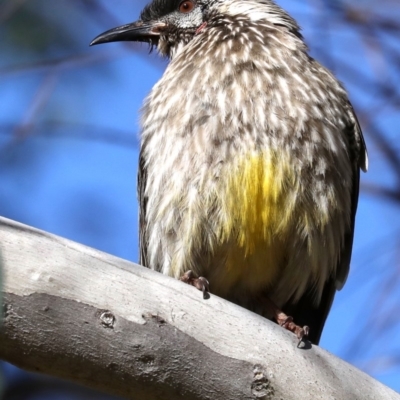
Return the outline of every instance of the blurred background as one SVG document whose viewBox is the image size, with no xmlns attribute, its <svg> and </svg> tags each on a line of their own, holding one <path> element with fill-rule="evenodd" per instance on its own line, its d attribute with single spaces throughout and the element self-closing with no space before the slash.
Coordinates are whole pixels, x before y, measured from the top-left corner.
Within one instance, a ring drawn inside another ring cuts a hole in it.
<svg viewBox="0 0 400 400">
<path fill-rule="evenodd" d="M 146 0 L 56 0 L 1 0 L 0 8 L 0 215 L 50 232 L 132 261 L 138 261 L 136 181 L 139 128 L 139 111 L 143 99 L 162 74 L 168 62 L 141 44 L 118 43 L 89 48 L 88 44 L 96 35 L 110 28 L 136 20 Z M 346 285 L 337 295 L 322 338 L 321 346 L 359 368 L 395 390 L 400 391 L 400 88 L 400 2 L 396 0 L 278 0 L 279 4 L 293 15 L 301 25 L 312 55 L 332 70 L 347 88 L 365 134 L 370 160 L 370 172 L 363 174 L 351 272 Z M 0 367 L 4 383 L 2 391 L 3 399 L 83 399 L 108 397 L 55 379 L 26 373 L 3 362 Z"/>
</svg>

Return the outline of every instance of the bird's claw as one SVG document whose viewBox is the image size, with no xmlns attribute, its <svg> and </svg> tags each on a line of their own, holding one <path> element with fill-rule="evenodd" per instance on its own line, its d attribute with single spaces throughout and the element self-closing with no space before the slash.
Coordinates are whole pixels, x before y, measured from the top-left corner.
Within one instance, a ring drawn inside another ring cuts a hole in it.
<svg viewBox="0 0 400 400">
<path fill-rule="evenodd" d="M 207 279 L 203 277 L 201 277 L 195 278 L 194 273 L 190 270 L 186 272 L 180 277 L 181 281 L 188 284 L 193 286 L 199 290 L 203 292 L 203 297 L 204 299 L 208 299 L 210 297 L 209 292 L 209 283 Z"/>
<path fill-rule="evenodd" d="M 282 312 L 280 312 L 277 316 L 277 321 L 279 325 L 285 329 L 295 333 L 299 341 L 297 347 L 299 347 L 301 343 L 309 334 L 309 327 L 307 326 L 300 327 L 302 326 L 297 325 L 293 322 L 293 318 L 290 316 L 288 316 Z"/>
</svg>

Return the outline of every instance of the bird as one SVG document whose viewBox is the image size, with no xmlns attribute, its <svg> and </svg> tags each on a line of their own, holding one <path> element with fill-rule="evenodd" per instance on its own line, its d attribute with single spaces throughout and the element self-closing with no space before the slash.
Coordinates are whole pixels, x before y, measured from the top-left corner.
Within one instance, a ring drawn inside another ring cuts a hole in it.
<svg viewBox="0 0 400 400">
<path fill-rule="evenodd" d="M 317 346 L 336 292 L 344 286 L 349 272 L 359 191 L 360 170 L 367 172 L 368 158 L 362 131 L 345 89 L 329 70 L 312 58 L 296 21 L 272 0 L 153 0 L 142 11 L 137 21 L 106 31 L 95 38 L 90 45 L 120 41 L 144 42 L 169 61 L 164 73 L 146 98 L 142 111 L 138 180 L 140 259 L 142 265 L 193 285 L 207 293 L 219 296 L 272 320 L 295 334 L 300 341 L 307 340 Z"/>
</svg>

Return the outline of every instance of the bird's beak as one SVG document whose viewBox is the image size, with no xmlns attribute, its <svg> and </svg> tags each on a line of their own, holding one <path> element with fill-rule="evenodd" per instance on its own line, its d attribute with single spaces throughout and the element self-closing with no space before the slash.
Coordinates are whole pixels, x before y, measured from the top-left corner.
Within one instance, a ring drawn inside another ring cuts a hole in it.
<svg viewBox="0 0 400 400">
<path fill-rule="evenodd" d="M 145 23 L 142 21 L 138 21 L 136 22 L 111 29 L 97 36 L 90 44 L 91 46 L 110 42 L 125 41 L 132 41 L 153 43 L 157 43 L 159 37 L 162 32 L 166 27 L 166 24 L 159 22 L 151 22 Z"/>
</svg>

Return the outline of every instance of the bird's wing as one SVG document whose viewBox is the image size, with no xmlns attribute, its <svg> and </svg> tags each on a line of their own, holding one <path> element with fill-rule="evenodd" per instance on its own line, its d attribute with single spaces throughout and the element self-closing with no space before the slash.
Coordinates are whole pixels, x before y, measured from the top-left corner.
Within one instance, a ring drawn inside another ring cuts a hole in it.
<svg viewBox="0 0 400 400">
<path fill-rule="evenodd" d="M 365 143 L 360 125 L 353 108 L 349 102 L 348 105 L 348 110 L 352 123 L 347 132 L 345 133 L 348 135 L 350 145 L 354 147 L 350 149 L 354 160 L 353 173 L 352 202 L 351 209 L 351 229 L 346 233 L 343 247 L 335 279 L 335 285 L 337 290 L 341 290 L 346 282 L 349 271 L 353 242 L 353 238 L 355 225 L 355 217 L 357 209 L 359 192 L 360 169 L 366 172 L 368 168 L 368 157 Z"/>
<path fill-rule="evenodd" d="M 307 325 L 311 328 L 308 338 L 313 344 L 318 344 L 320 339 L 325 322 L 330 310 L 336 291 L 341 289 L 344 285 L 348 275 L 352 250 L 355 219 L 358 201 L 359 189 L 360 169 L 366 172 L 368 168 L 368 157 L 365 143 L 360 126 L 350 102 L 348 108 L 349 115 L 352 123 L 344 134 L 348 136 L 350 147 L 350 154 L 354 160 L 353 165 L 353 178 L 351 212 L 351 225 L 345 236 L 342 250 L 335 276 L 333 276 L 326 282 L 321 299 L 320 304 L 315 307 L 313 291 L 306 292 L 298 302 L 285 310 L 286 314 L 293 316 L 295 323 L 301 326 Z"/>
<path fill-rule="evenodd" d="M 138 177 L 137 181 L 137 185 L 139 208 L 139 250 L 140 256 L 139 263 L 144 266 L 148 267 L 147 258 L 147 252 L 146 227 L 147 225 L 146 220 L 146 216 L 147 198 L 145 195 L 145 189 L 147 178 L 147 174 L 144 161 L 143 155 L 143 151 L 141 149 L 139 156 Z"/>
</svg>

